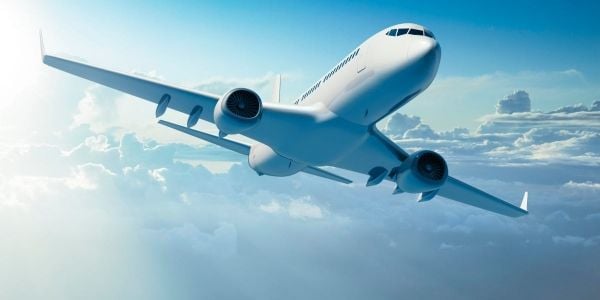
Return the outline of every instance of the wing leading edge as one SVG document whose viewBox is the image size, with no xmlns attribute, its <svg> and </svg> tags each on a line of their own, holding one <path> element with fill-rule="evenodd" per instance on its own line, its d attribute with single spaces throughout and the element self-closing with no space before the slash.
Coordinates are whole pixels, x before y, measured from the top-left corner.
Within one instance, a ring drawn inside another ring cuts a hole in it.
<svg viewBox="0 0 600 300">
<path fill-rule="evenodd" d="M 138 76 L 110 70 L 58 56 L 46 54 L 41 33 L 40 31 L 40 48 L 43 63 L 47 65 L 66 72 L 132 95 L 158 104 L 156 113 L 159 117 L 167 107 L 196 117 L 212 123 L 214 107 L 219 98 L 218 96 L 203 92 L 195 91 L 173 86 L 150 79 Z M 191 112 L 198 112 L 194 114 Z"/>
</svg>

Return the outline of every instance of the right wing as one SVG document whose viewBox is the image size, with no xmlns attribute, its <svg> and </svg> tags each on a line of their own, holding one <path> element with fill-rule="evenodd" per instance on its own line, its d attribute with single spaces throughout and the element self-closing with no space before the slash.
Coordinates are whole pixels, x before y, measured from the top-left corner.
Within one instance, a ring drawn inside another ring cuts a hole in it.
<svg viewBox="0 0 600 300">
<path fill-rule="evenodd" d="M 42 57 L 43 63 L 47 65 L 69 73 L 141 98 L 158 104 L 156 113 L 158 117 L 165 111 L 167 107 L 189 115 L 193 111 L 197 112 L 194 116 L 207 121 L 213 123 L 213 111 L 219 97 L 211 94 L 195 91 L 173 86 L 137 76 L 122 73 L 105 69 L 85 63 L 78 62 L 61 57 L 52 55 L 47 55 L 44 50 L 42 37 L 40 32 L 40 38 Z"/>
<path fill-rule="evenodd" d="M 244 155 L 248 155 L 250 151 L 250 146 L 242 143 L 225 138 L 220 137 L 179 125 L 163 120 L 159 120 L 159 124 L 163 125 L 176 130 L 201 139 L 203 140 Z M 348 179 L 324 170 L 320 168 L 311 166 L 307 166 L 302 172 L 346 184 L 352 183 L 352 181 Z"/>
</svg>

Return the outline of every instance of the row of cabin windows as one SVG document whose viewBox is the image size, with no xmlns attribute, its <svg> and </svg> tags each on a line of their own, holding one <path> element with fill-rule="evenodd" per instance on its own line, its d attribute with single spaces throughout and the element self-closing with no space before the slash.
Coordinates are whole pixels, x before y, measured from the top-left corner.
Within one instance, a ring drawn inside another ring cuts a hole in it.
<svg viewBox="0 0 600 300">
<path fill-rule="evenodd" d="M 309 95 L 313 92 L 320 86 L 321 80 L 319 80 L 316 84 L 303 95 L 301 99 L 304 100 Z"/>
<path fill-rule="evenodd" d="M 338 71 L 346 64 L 350 61 L 357 55 L 358 55 L 360 48 L 358 48 L 350 55 L 343 61 L 339 64 L 331 71 L 327 74 L 323 80 L 324 81 L 328 80 L 334 74 Z"/>
<path fill-rule="evenodd" d="M 332 76 L 351 60 L 358 55 L 360 49 L 361 48 L 357 49 L 343 61 L 340 63 L 332 70 L 326 75 L 322 81 L 320 79 L 313 87 L 303 94 L 301 98 L 296 100 L 294 103 L 297 104 L 302 101 L 318 88 L 320 86 L 321 82 L 325 82 L 327 80 Z"/>
<path fill-rule="evenodd" d="M 407 34 L 421 36 L 425 35 L 426 36 L 435 39 L 435 37 L 431 31 L 429 30 L 425 30 L 404 28 L 401 28 L 397 29 L 392 29 L 386 33 L 386 35 L 391 36 L 399 36 Z"/>
</svg>

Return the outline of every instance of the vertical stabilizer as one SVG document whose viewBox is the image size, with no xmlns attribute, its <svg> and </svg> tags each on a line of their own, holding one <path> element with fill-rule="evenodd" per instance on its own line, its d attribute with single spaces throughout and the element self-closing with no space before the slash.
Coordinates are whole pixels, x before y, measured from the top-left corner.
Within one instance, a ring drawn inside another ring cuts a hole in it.
<svg viewBox="0 0 600 300">
<path fill-rule="evenodd" d="M 280 99 L 281 83 L 281 74 L 279 74 L 275 76 L 274 86 L 273 84 L 272 98 L 274 103 L 280 103 Z"/>
<path fill-rule="evenodd" d="M 43 34 L 41 28 L 39 31 L 40 47 L 40 52 L 42 59 L 42 61 L 45 55 L 45 48 L 43 38 Z"/>
</svg>

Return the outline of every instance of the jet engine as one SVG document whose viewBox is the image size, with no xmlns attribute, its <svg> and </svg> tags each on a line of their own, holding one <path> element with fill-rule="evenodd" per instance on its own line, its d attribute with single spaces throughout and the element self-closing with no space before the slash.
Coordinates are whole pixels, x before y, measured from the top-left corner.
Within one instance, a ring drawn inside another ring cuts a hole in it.
<svg viewBox="0 0 600 300">
<path fill-rule="evenodd" d="M 255 170 L 260 175 L 267 175 L 280 177 L 293 175 L 306 167 L 306 165 L 294 161 L 280 155 L 266 145 L 262 144 L 256 144 L 251 147 L 248 157 L 248 162 L 251 168 Z"/>
<path fill-rule="evenodd" d="M 395 180 L 399 189 L 405 192 L 416 193 L 420 193 L 439 189 L 445 182 L 448 176 L 448 170 L 447 165 L 443 157 L 434 151 L 427 150 L 423 150 L 414 153 L 409 156 L 396 171 Z"/>
<path fill-rule="evenodd" d="M 219 130 L 226 134 L 237 134 L 249 129 L 256 125 L 260 121 L 262 110 L 262 102 L 259 96 L 254 91 L 244 88 L 237 88 L 230 91 L 220 98 L 215 107 L 214 112 L 214 121 Z"/>
</svg>

